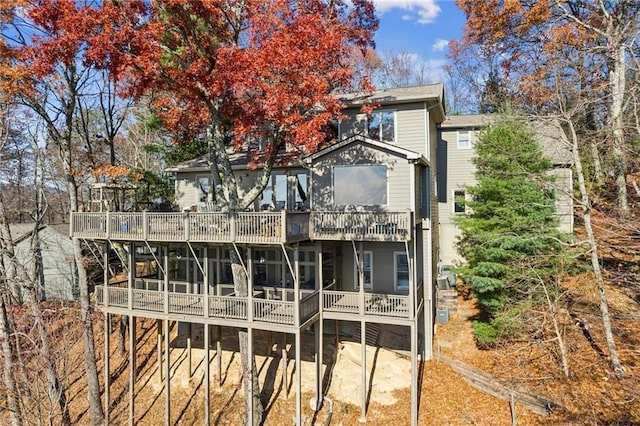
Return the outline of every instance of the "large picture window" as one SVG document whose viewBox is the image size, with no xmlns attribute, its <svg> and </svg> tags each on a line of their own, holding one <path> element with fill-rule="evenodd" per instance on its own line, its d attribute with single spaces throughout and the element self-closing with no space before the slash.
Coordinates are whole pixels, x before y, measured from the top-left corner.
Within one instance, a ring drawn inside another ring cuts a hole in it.
<svg viewBox="0 0 640 426">
<path fill-rule="evenodd" d="M 198 202 L 205 203 L 203 202 L 211 201 L 213 200 L 209 200 L 209 190 L 211 182 L 211 178 L 208 176 L 197 176 L 198 195 Z"/>
<path fill-rule="evenodd" d="M 408 290 L 410 278 L 408 258 L 406 252 L 394 252 L 394 281 L 396 290 Z"/>
<path fill-rule="evenodd" d="M 335 166 L 333 170 L 334 183 L 333 181 L 334 199 L 335 205 L 387 205 L 387 169 L 386 165 L 357 165 L 355 166 Z"/>
<path fill-rule="evenodd" d="M 373 139 L 385 142 L 395 142 L 395 111 L 374 111 L 371 115 L 368 121 L 368 136 Z"/>
</svg>

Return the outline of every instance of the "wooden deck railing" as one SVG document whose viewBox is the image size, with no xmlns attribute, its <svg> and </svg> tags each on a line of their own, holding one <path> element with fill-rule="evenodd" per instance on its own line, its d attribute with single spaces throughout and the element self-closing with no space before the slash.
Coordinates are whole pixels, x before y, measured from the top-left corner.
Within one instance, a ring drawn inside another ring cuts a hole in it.
<svg viewBox="0 0 640 426">
<path fill-rule="evenodd" d="M 349 314 L 359 314 L 361 303 L 364 305 L 364 315 L 411 319 L 411 315 L 409 301 L 409 296 L 404 295 L 373 293 L 364 293 L 364 300 L 361 300 L 360 293 L 356 292 L 325 290 L 323 293 L 323 311 Z"/>
<path fill-rule="evenodd" d="M 205 317 L 204 306 L 204 295 L 196 294 L 168 292 L 168 306 L 165 306 L 165 293 L 161 290 L 150 290 L 138 288 L 131 289 L 112 286 L 96 286 L 97 303 L 99 307 L 106 307 L 129 308 L 129 290 L 132 295 L 132 309 L 140 311 L 175 314 L 197 317 Z M 318 291 L 301 298 L 297 301 L 273 300 L 258 298 L 252 298 L 253 308 L 252 315 L 253 321 L 257 322 L 295 326 L 294 303 L 300 303 L 301 324 L 317 313 L 319 308 Z M 209 295 L 208 300 L 209 309 L 207 317 L 212 318 L 242 320 L 248 321 L 248 298 L 229 295 Z"/>
<path fill-rule="evenodd" d="M 312 211 L 310 217 L 310 229 L 309 234 L 312 239 L 319 240 L 352 239 L 378 241 L 406 241 L 411 239 L 412 221 L 411 211 L 395 212 L 346 212 Z"/>
<path fill-rule="evenodd" d="M 235 213 L 201 212 L 169 213 L 143 212 L 130 213 L 118 212 L 90 213 L 71 213 L 71 236 L 81 238 L 144 241 L 183 241 L 206 242 L 229 242 L 263 244 L 275 244 L 307 240 L 309 236 L 309 212 L 288 212 L 241 212 Z"/>
</svg>

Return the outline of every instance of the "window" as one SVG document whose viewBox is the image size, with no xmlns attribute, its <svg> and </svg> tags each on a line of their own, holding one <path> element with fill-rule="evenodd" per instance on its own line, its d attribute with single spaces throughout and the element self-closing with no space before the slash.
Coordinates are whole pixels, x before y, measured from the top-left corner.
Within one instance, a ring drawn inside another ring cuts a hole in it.
<svg viewBox="0 0 640 426">
<path fill-rule="evenodd" d="M 460 149 L 471 149 L 470 135 L 469 131 L 458 131 L 457 148 Z"/>
<path fill-rule="evenodd" d="M 373 139 L 385 142 L 395 142 L 395 111 L 374 111 L 368 120 L 367 127 L 368 136 Z"/>
<path fill-rule="evenodd" d="M 407 254 L 404 252 L 394 252 L 394 281 L 396 290 L 408 290 L 410 281 L 409 264 Z"/>
<path fill-rule="evenodd" d="M 464 190 L 455 190 L 454 193 L 454 213 L 465 213 L 466 211 L 466 194 Z"/>
<path fill-rule="evenodd" d="M 197 176 L 198 196 L 198 202 L 202 203 L 204 202 L 211 201 L 213 200 L 209 200 L 209 191 L 211 182 L 211 178 L 208 176 Z"/>
<path fill-rule="evenodd" d="M 386 165 L 359 165 L 357 166 L 334 166 L 333 171 L 334 182 L 333 180 L 334 202 L 335 205 L 387 205 L 387 169 Z"/>
<path fill-rule="evenodd" d="M 280 211 L 286 208 L 287 192 L 287 176 L 282 174 L 277 175 L 271 175 L 263 191 L 260 206 L 260 210 Z"/>
<path fill-rule="evenodd" d="M 297 174 L 296 177 L 295 201 L 295 210 L 304 210 L 307 204 L 308 194 L 308 176 L 305 174 Z"/>
<path fill-rule="evenodd" d="M 362 264 L 364 283 L 364 289 L 372 289 L 372 283 L 373 261 L 373 251 L 363 251 L 362 254 Z M 355 279 L 354 281 L 356 290 L 359 290 L 359 280 L 360 282 L 359 273 L 358 258 L 355 259 L 356 262 L 354 270 L 355 270 Z"/>
</svg>

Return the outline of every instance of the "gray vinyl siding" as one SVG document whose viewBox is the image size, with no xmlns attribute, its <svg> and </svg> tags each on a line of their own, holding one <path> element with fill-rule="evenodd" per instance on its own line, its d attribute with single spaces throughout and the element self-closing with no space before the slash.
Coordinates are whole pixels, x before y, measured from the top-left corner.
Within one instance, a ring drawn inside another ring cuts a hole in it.
<svg viewBox="0 0 640 426">
<path fill-rule="evenodd" d="M 446 146 L 447 153 L 446 160 L 446 176 L 443 172 L 439 175 L 439 179 L 446 179 L 441 183 L 446 202 L 442 202 L 438 203 L 440 230 L 440 260 L 445 265 L 452 265 L 462 260 L 455 248 L 455 244 L 459 231 L 453 222 L 454 214 L 453 194 L 455 190 L 476 184 L 475 169 L 471 161 L 475 154 L 474 149 L 458 149 L 458 129 L 442 129 L 440 138 Z M 470 130 L 470 139 L 472 147 L 477 136 L 477 132 Z"/>
<path fill-rule="evenodd" d="M 411 165 L 407 161 L 392 154 L 357 143 L 346 146 L 319 159 L 314 163 L 312 173 L 312 208 L 319 211 L 348 210 L 360 207 L 355 205 L 345 206 L 334 206 L 333 197 L 333 166 L 350 165 L 387 165 L 387 204 L 382 206 L 374 206 L 387 211 L 403 211 L 411 206 L 411 188 L 407 183 L 411 181 Z"/>
<path fill-rule="evenodd" d="M 376 293 L 396 293 L 394 286 L 394 275 L 395 271 L 394 266 L 394 252 L 406 252 L 404 244 L 399 243 L 385 243 L 363 242 L 363 251 L 371 251 L 373 256 L 372 271 L 373 282 L 372 289 L 365 289 Z M 342 291 L 357 291 L 355 285 L 356 272 L 355 261 L 355 257 L 352 243 L 348 241 L 342 243 L 342 251 L 343 255 L 342 260 Z M 360 247 L 358 242 L 354 243 L 357 251 Z M 401 293 L 406 294 L 406 291 Z"/>
<path fill-rule="evenodd" d="M 574 224 L 573 204 L 572 193 L 572 169 L 568 168 L 558 168 L 553 170 L 552 174 L 556 177 L 555 186 L 556 201 L 555 206 L 559 221 L 559 231 L 566 233 L 572 233 Z"/>
<path fill-rule="evenodd" d="M 382 106 L 377 110 L 382 111 L 395 111 L 396 122 L 395 123 L 395 131 L 396 139 L 393 144 L 412 151 L 425 154 L 427 138 L 426 132 L 427 128 L 425 121 L 425 104 L 422 102 L 418 102 L 401 105 Z M 367 121 L 366 114 L 362 113 L 357 109 L 350 109 L 345 111 L 346 118 L 341 121 L 340 126 L 340 139 L 345 139 L 351 136 L 359 134 L 366 135 L 366 125 Z"/>
</svg>

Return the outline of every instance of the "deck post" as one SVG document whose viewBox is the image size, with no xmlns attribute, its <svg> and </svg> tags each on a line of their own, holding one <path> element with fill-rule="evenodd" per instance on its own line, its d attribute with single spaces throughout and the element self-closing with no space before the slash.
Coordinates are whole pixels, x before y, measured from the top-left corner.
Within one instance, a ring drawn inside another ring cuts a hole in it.
<svg viewBox="0 0 640 426">
<path fill-rule="evenodd" d="M 162 382 L 163 378 L 163 370 L 162 366 L 163 362 L 162 347 L 162 321 L 159 319 L 156 320 L 157 336 L 157 356 L 158 370 L 160 382 Z"/>
<path fill-rule="evenodd" d="M 104 290 L 102 303 L 106 307 L 108 306 L 109 292 L 109 242 L 105 241 L 103 245 L 103 274 Z M 110 329 L 110 322 L 107 331 L 107 333 Z"/>
<path fill-rule="evenodd" d="M 361 348 L 361 415 L 359 421 L 362 422 L 366 422 L 367 406 L 366 407 L 367 397 L 367 383 L 366 360 L 366 322 L 363 320 L 361 320 L 361 334 L 360 338 Z"/>
<path fill-rule="evenodd" d="M 110 343 L 109 328 L 111 317 L 110 313 L 106 313 L 104 317 L 104 386 L 104 402 L 105 406 L 104 413 L 104 420 L 105 424 L 109 425 L 109 419 L 110 397 L 109 393 L 110 387 Z"/>
<path fill-rule="evenodd" d="M 188 321 L 187 326 L 187 350 L 188 376 L 190 380 L 192 376 L 192 323 Z"/>
<path fill-rule="evenodd" d="M 222 386 L 222 354 L 221 343 L 222 335 L 221 326 L 216 326 L 216 349 L 217 367 L 218 385 L 220 389 Z M 207 326 L 207 332 L 209 332 L 209 326 Z"/>
<path fill-rule="evenodd" d="M 108 241 L 111 237 L 111 228 L 110 217 L 110 213 L 108 210 L 105 214 L 105 230 L 106 238 Z"/>
<path fill-rule="evenodd" d="M 254 426 L 254 398 L 253 377 L 253 366 L 254 362 L 253 343 L 253 330 L 250 326 L 247 329 L 247 352 L 248 354 L 247 371 L 242 373 L 247 375 L 247 377 L 244 377 L 244 382 L 245 386 L 248 386 L 248 398 L 250 402 L 248 405 L 249 406 L 247 416 L 248 421 L 247 424 L 249 426 Z M 252 290 L 250 288 L 250 293 Z"/>
<path fill-rule="evenodd" d="M 210 420 L 210 344 L 209 325 L 204 323 L 204 340 L 203 344 L 204 372 L 204 389 L 205 393 L 204 398 L 204 425 L 209 426 Z"/>
<path fill-rule="evenodd" d="M 363 243 L 361 240 L 358 245 L 358 250 L 356 254 L 357 255 L 358 275 L 359 297 L 359 314 L 363 316 L 365 314 L 364 291 L 364 256 Z"/>
<path fill-rule="evenodd" d="M 165 424 L 170 426 L 171 422 L 171 415 L 170 408 L 171 410 L 170 395 L 170 341 L 169 336 L 170 332 L 169 325 L 169 320 L 165 318 L 164 323 L 165 365 Z"/>
<path fill-rule="evenodd" d="M 135 278 L 135 256 L 134 252 L 135 248 L 135 244 L 131 241 L 129 244 L 129 252 L 127 257 L 128 269 L 129 267 L 128 276 L 128 309 L 133 311 L 133 289 Z"/>
<path fill-rule="evenodd" d="M 315 411 L 317 412 L 320 408 L 322 404 L 322 353 L 321 355 L 322 347 L 322 320 L 320 319 L 314 326 L 315 348 L 316 386 L 316 398 Z"/>
<path fill-rule="evenodd" d="M 169 312 L 169 248 L 170 248 L 168 243 L 164 248 L 164 292 L 163 311 L 166 316 Z M 165 331 L 168 332 L 168 329 Z"/>
<path fill-rule="evenodd" d="M 418 379 L 417 356 L 417 337 L 416 322 L 414 321 L 410 325 L 411 339 L 411 426 L 417 426 L 418 416 Z"/>
<path fill-rule="evenodd" d="M 131 315 L 129 317 L 129 364 L 130 368 L 129 381 L 129 424 L 133 426 L 135 423 L 135 407 L 134 403 L 135 397 L 135 384 L 136 376 L 135 378 L 136 360 L 136 325 L 135 316 Z"/>
<path fill-rule="evenodd" d="M 282 364 L 283 374 L 282 372 L 284 391 L 285 389 L 285 398 L 288 399 L 289 397 L 288 377 L 287 366 L 288 362 L 287 357 L 287 334 L 283 332 L 283 343 L 281 351 L 282 355 Z"/>
<path fill-rule="evenodd" d="M 204 248 L 204 256 L 205 262 L 203 266 L 203 282 L 204 280 L 203 287 L 203 313 L 205 318 L 209 318 L 209 257 L 208 259 L 209 253 L 208 248 L 206 245 Z"/>
<path fill-rule="evenodd" d="M 250 325 L 253 321 L 254 317 L 253 290 L 253 269 L 252 248 L 248 246 L 247 251 L 247 289 L 247 320 Z"/>
<path fill-rule="evenodd" d="M 302 425 L 302 407 L 301 400 L 302 402 L 301 387 L 301 330 L 297 327 L 295 334 L 295 370 L 296 392 L 296 426 Z"/>
</svg>

